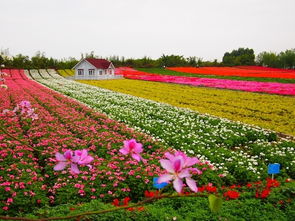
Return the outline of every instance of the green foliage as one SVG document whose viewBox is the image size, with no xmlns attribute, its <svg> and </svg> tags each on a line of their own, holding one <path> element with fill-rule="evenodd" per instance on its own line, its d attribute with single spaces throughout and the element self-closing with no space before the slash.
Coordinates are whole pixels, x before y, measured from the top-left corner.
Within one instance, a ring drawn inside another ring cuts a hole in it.
<svg viewBox="0 0 295 221">
<path fill-rule="evenodd" d="M 231 52 L 226 52 L 223 57 L 222 61 L 224 65 L 228 66 L 243 65 L 254 65 L 255 63 L 254 59 L 255 59 L 254 49 L 244 48 L 239 48 L 238 50 L 234 50 Z"/>
<path fill-rule="evenodd" d="M 208 196 L 209 206 L 210 210 L 214 213 L 218 213 L 221 209 L 222 203 L 222 199 L 218 197 L 216 197 L 216 196 L 212 194 Z"/>
<path fill-rule="evenodd" d="M 278 204 L 263 200 L 260 199 L 250 198 L 238 200 L 225 200 L 219 213 L 212 213 L 208 206 L 208 198 L 192 197 L 194 198 L 168 198 L 159 200 L 151 204 L 144 205 L 144 211 L 137 211 L 135 208 L 134 211 L 121 210 L 104 214 L 87 216 L 85 220 L 89 219 L 90 220 L 138 220 L 142 221 L 183 220 L 238 220 L 242 221 L 251 220 L 265 221 L 270 220 L 280 220 L 285 221 L 294 219 L 295 204 L 294 201 L 288 202 L 282 206 L 278 206 Z M 87 211 L 97 211 L 114 208 L 111 204 L 104 204 L 98 200 L 93 200 L 91 202 L 79 205 L 69 204 L 60 205 L 53 208 L 47 207 L 34 211 L 34 213 L 25 215 L 27 217 L 33 218 L 54 217 L 58 217 L 78 214 Z"/>
<path fill-rule="evenodd" d="M 294 69 L 295 67 L 295 49 L 290 49 L 292 50 L 286 50 L 285 52 L 281 52 L 278 54 L 277 54 L 273 52 L 263 52 L 258 55 L 256 61 L 259 65 L 276 68 L 283 68 Z"/>
</svg>

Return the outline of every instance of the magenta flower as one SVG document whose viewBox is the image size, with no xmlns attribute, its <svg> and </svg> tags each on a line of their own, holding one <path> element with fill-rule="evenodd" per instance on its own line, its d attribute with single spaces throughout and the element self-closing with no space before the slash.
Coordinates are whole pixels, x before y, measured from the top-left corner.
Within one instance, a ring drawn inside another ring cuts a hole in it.
<svg viewBox="0 0 295 221">
<path fill-rule="evenodd" d="M 125 155 L 130 154 L 132 158 L 138 161 L 139 162 L 142 158 L 140 154 L 143 150 L 142 145 L 141 143 L 137 143 L 135 139 L 131 139 L 131 140 L 124 141 L 124 147 L 119 150 L 123 155 Z"/>
<path fill-rule="evenodd" d="M 78 174 L 80 173 L 80 171 L 78 167 L 78 165 L 85 165 L 91 168 L 90 162 L 91 163 L 94 159 L 93 157 L 88 155 L 88 151 L 85 149 L 81 150 L 75 150 L 74 152 L 70 150 L 66 151 L 64 154 L 56 153 L 56 160 L 58 161 L 57 165 L 55 165 L 54 169 L 55 171 L 59 171 L 65 169 L 69 164 L 72 172 Z"/>
<path fill-rule="evenodd" d="M 75 152 L 75 156 L 79 157 L 78 158 L 77 164 L 78 163 L 80 165 L 86 165 L 90 167 L 91 168 L 90 164 L 94 159 L 93 157 L 88 155 L 88 151 L 85 149 L 81 150 L 76 150 Z"/>
<path fill-rule="evenodd" d="M 25 101 L 21 101 L 14 109 L 13 112 L 15 113 L 19 112 L 21 116 L 23 116 L 25 118 L 29 118 L 33 120 L 34 120 L 38 119 L 38 115 L 34 113 L 34 109 L 31 107 L 31 103 L 29 101 L 23 100 Z"/>
<path fill-rule="evenodd" d="M 196 168 L 192 168 L 188 167 L 191 166 L 197 163 L 199 159 L 195 158 L 188 157 L 182 152 L 178 151 L 173 155 L 169 153 L 164 154 L 170 160 L 162 159 L 160 161 L 161 165 L 165 170 L 166 168 L 167 173 L 160 176 L 158 180 L 158 184 L 159 183 L 167 182 L 173 180 L 173 186 L 175 190 L 179 193 L 183 192 L 182 191 L 183 183 L 182 179 L 185 178 L 187 186 L 194 192 L 197 192 L 198 190 L 196 183 L 191 177 L 190 171 L 194 170 Z"/>
<path fill-rule="evenodd" d="M 55 165 L 54 169 L 55 171 L 59 171 L 65 169 L 69 164 L 71 167 L 71 171 L 74 173 L 79 174 L 80 172 L 78 168 L 77 161 L 78 163 L 79 158 L 78 156 L 74 156 L 73 153 L 73 151 L 69 150 L 67 150 L 64 154 L 60 154 L 58 151 L 55 155 L 56 157 L 57 162 L 58 161 L 57 165 Z"/>
</svg>

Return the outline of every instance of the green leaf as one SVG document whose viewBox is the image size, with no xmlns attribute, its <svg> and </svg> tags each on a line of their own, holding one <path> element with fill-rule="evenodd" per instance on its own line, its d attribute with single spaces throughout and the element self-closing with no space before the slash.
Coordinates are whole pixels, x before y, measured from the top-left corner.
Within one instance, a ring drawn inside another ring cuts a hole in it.
<svg viewBox="0 0 295 221">
<path fill-rule="evenodd" d="M 216 197 L 216 196 L 211 194 L 211 195 L 208 196 L 209 203 L 209 207 L 212 212 L 216 213 L 220 211 L 222 204 L 222 198 Z"/>
</svg>

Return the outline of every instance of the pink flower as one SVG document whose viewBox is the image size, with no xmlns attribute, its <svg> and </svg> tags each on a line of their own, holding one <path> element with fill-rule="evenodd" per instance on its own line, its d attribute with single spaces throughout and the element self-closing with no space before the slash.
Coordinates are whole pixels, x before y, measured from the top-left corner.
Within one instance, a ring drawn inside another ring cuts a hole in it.
<svg viewBox="0 0 295 221">
<path fill-rule="evenodd" d="M 31 107 L 31 103 L 28 101 L 24 100 L 22 101 L 16 106 L 12 112 L 16 113 L 19 112 L 21 116 L 23 116 L 25 118 L 29 118 L 33 120 L 34 120 L 38 119 L 38 115 L 34 113 L 34 109 L 32 108 Z"/>
<path fill-rule="evenodd" d="M 55 165 L 54 169 L 55 171 L 59 171 L 65 169 L 66 166 L 69 165 L 71 166 L 71 171 L 74 173 L 79 174 L 80 172 L 78 168 L 77 163 L 79 159 L 77 156 L 74 156 L 72 151 L 70 150 L 69 150 L 64 153 L 65 154 L 60 154 L 59 152 L 55 154 L 56 158 L 57 162 L 58 161 L 57 165 Z"/>
<path fill-rule="evenodd" d="M 78 165 L 85 165 L 91 168 L 90 162 L 91 163 L 94 159 L 94 158 L 88 155 L 88 153 L 86 149 L 82 149 L 84 150 L 75 150 L 74 152 L 70 150 L 66 151 L 64 154 L 56 153 L 56 159 L 58 162 L 54 169 L 55 170 L 57 171 L 62 170 L 68 165 L 72 166 L 71 167 L 71 171 L 74 173 L 79 174 L 80 172 L 79 168 L 78 170 Z"/>
<path fill-rule="evenodd" d="M 196 183 L 191 177 L 190 171 L 194 170 L 196 168 L 189 168 L 189 166 L 191 166 L 197 163 L 199 159 L 195 158 L 188 157 L 182 152 L 178 151 L 173 155 L 169 153 L 164 154 L 170 160 L 162 159 L 160 161 L 161 165 L 168 173 L 161 175 L 158 180 L 158 183 L 169 182 L 167 181 L 173 180 L 173 186 L 175 190 L 179 193 L 181 193 L 183 185 L 183 183 L 182 179 L 184 178 L 186 179 L 186 183 L 191 190 L 195 192 L 199 191 L 198 190 Z"/>
<path fill-rule="evenodd" d="M 140 154 L 143 150 L 142 145 L 141 143 L 137 143 L 135 139 L 131 139 L 131 140 L 124 141 L 124 146 L 123 148 L 119 150 L 123 155 L 127 155 L 127 154 L 131 155 L 131 157 L 139 162 L 142 158 Z"/>
<path fill-rule="evenodd" d="M 88 151 L 85 149 L 81 150 L 76 150 L 75 152 L 75 156 L 78 156 L 79 158 L 80 159 L 76 162 L 80 165 L 86 165 L 92 167 L 89 165 L 94 159 L 93 157 L 88 155 Z"/>
</svg>

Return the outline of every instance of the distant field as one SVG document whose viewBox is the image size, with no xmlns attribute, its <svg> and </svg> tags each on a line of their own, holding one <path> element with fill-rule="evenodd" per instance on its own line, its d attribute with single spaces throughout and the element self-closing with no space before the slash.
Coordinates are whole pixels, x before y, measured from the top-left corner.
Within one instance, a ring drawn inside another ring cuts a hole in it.
<svg viewBox="0 0 295 221">
<path fill-rule="evenodd" d="M 203 88 L 172 84 L 134 80 L 125 80 L 87 81 L 80 81 L 80 82 L 132 95 L 171 104 L 175 106 L 188 108 L 202 113 L 206 113 L 220 117 L 227 118 L 236 121 L 240 121 L 244 123 L 256 125 L 264 128 L 273 130 L 291 135 L 295 135 L 295 98 L 276 95 L 260 94 L 248 92 L 234 91 L 209 88 Z"/>
<path fill-rule="evenodd" d="M 170 67 L 166 69 L 187 73 L 196 74 L 210 75 L 227 76 L 251 77 L 250 78 L 254 77 L 265 78 L 291 79 L 295 79 L 295 70 L 277 69 L 261 67 L 251 66 L 239 66 L 237 67 L 198 67 L 200 68 L 194 67 Z"/>
<path fill-rule="evenodd" d="M 180 72 L 167 69 L 159 68 L 134 68 L 137 70 L 149 73 L 151 73 L 163 75 L 182 76 L 192 77 L 209 78 L 227 79 L 238 80 L 255 81 L 266 82 L 270 82 L 289 83 L 295 83 L 295 79 L 290 79 L 272 78 L 252 77 L 247 77 L 231 76 L 227 76 L 213 75 L 215 74 L 209 75 L 200 74 L 190 73 Z"/>
</svg>

